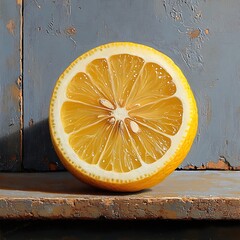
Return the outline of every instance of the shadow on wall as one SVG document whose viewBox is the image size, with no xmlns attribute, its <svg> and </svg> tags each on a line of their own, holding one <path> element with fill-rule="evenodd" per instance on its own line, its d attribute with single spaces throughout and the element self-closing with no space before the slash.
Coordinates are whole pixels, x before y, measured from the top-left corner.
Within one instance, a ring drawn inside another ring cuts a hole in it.
<svg viewBox="0 0 240 240">
<path fill-rule="evenodd" d="M 50 137 L 48 118 L 38 123 L 30 122 L 29 127 L 24 130 L 23 139 L 23 166 L 24 170 L 31 171 L 53 171 L 64 170 L 64 168 L 57 156 L 53 147 Z"/>
<path fill-rule="evenodd" d="M 15 172 L 26 171 L 30 172 L 35 171 L 55 171 L 64 170 L 64 168 L 57 156 L 55 152 L 51 141 L 48 123 L 48 118 L 38 123 L 32 123 L 28 128 L 24 129 L 23 136 L 23 143 L 21 144 L 20 132 L 19 131 L 0 138 L 0 171 L 5 172 Z M 21 152 L 21 147 L 22 149 L 22 155 Z"/>
<path fill-rule="evenodd" d="M 21 171 L 22 169 L 22 163 L 20 153 L 21 146 L 20 141 L 20 132 L 16 132 L 0 138 L 0 171 L 5 171 L 12 172 Z"/>
</svg>

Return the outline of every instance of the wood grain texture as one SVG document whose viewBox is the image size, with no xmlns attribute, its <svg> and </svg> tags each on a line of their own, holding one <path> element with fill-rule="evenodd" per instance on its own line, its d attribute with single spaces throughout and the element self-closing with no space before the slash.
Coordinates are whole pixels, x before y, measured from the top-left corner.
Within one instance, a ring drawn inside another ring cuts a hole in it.
<svg viewBox="0 0 240 240">
<path fill-rule="evenodd" d="M 22 96 L 21 73 L 21 59 L 20 54 L 21 48 L 20 44 L 21 10 L 21 5 L 14 1 L 2 0 L 4 1 L 0 1 L 0 44 L 1 48 L 0 53 L 0 171 L 17 171 L 21 170 L 21 132 L 20 134 L 21 126 L 21 107 L 22 101 L 21 94 Z"/>
<path fill-rule="evenodd" d="M 201 171 L 197 172 L 187 171 L 176 171 L 164 181 L 160 184 L 150 189 L 136 193 L 121 193 L 101 191 L 93 188 L 80 182 L 67 172 L 63 173 L 28 173 L 0 174 L 0 218 L 7 219 L 97 219 L 101 218 L 108 219 L 118 219 L 130 220 L 143 219 L 147 220 L 152 219 L 210 219 L 214 220 L 221 219 L 240 219 L 240 192 L 239 188 L 240 180 L 240 172 L 227 172 L 219 171 L 211 172 Z"/>
<path fill-rule="evenodd" d="M 24 134 L 24 168 L 38 170 L 62 169 L 51 146 L 47 123 L 49 102 L 52 90 L 59 75 L 73 60 L 87 50 L 104 43 L 115 41 L 131 41 L 145 44 L 153 47 L 170 56 L 182 70 L 186 76 L 195 94 L 199 110 L 199 128 L 197 137 L 191 151 L 181 167 L 206 169 L 209 161 L 217 162 L 221 158 L 232 169 L 237 169 L 240 164 L 240 150 L 239 146 L 240 132 L 240 106 L 239 102 L 240 80 L 239 64 L 240 58 L 239 38 L 240 34 L 240 12 L 238 0 L 229 2 L 222 0 L 205 1 L 193 0 L 189 1 L 167 0 L 134 0 L 130 1 L 120 0 L 100 0 L 82 1 L 70 0 L 48 1 L 39 0 L 35 1 L 25 1 L 24 8 L 24 38 L 25 52 L 24 75 L 25 79 L 24 86 L 24 107 L 25 111 L 24 124 L 25 129 Z M 221 164 L 213 166 L 221 168 Z M 225 12 L 221 16 L 220 12 Z"/>
</svg>

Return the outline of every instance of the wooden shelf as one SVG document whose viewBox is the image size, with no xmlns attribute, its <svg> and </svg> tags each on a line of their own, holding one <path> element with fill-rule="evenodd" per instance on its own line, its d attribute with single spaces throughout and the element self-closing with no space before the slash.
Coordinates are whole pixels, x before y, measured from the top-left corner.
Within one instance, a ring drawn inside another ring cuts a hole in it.
<svg viewBox="0 0 240 240">
<path fill-rule="evenodd" d="M 96 219 L 100 218 L 113 219 L 240 219 L 240 172 L 222 171 L 176 171 L 163 182 L 155 187 L 141 192 L 124 194 L 114 193 L 97 190 L 80 182 L 66 172 L 50 173 L 0 173 L 0 218 L 5 219 Z"/>
</svg>

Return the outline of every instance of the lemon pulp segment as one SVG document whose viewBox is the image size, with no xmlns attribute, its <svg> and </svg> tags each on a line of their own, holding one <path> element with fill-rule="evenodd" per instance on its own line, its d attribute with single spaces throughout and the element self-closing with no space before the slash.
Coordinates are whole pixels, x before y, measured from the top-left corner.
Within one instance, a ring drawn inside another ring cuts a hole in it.
<svg viewBox="0 0 240 240">
<path fill-rule="evenodd" d="M 87 65 L 86 69 L 86 73 L 80 72 L 75 75 L 68 85 L 66 93 L 68 100 L 62 105 L 61 112 L 61 119 L 66 133 L 69 134 L 69 143 L 81 160 L 90 164 L 94 164 L 107 171 L 122 172 L 127 172 L 140 167 L 144 164 L 150 164 L 156 161 L 161 161 L 161 158 L 171 146 L 171 136 L 175 135 L 180 127 L 182 122 L 182 115 L 183 109 L 181 100 L 174 95 L 176 88 L 170 75 L 162 67 L 155 63 L 145 62 L 142 58 L 128 54 L 112 55 L 109 59 L 103 58 L 94 60 Z"/>
</svg>

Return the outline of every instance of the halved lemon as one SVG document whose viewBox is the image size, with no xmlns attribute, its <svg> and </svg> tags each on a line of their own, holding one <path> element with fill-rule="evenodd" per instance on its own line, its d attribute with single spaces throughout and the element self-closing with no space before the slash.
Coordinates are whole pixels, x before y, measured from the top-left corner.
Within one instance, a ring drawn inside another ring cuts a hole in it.
<svg viewBox="0 0 240 240">
<path fill-rule="evenodd" d="M 116 191 L 136 191 L 150 187 L 158 183 L 171 173 L 183 161 L 190 149 L 196 134 L 198 122 L 197 106 L 192 92 L 186 79 L 181 71 L 170 58 L 158 51 L 144 45 L 126 42 L 117 42 L 103 45 L 89 51 L 76 59 L 63 73 L 58 80 L 54 89 L 50 105 L 50 114 L 49 119 L 51 136 L 55 150 L 65 167 L 75 176 L 85 182 L 100 188 Z"/>
</svg>

